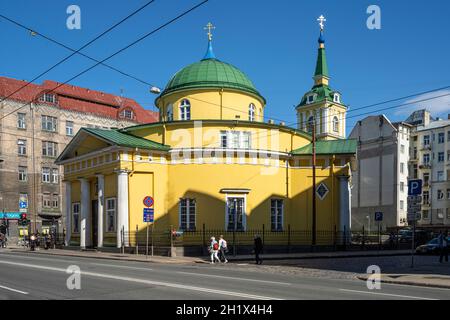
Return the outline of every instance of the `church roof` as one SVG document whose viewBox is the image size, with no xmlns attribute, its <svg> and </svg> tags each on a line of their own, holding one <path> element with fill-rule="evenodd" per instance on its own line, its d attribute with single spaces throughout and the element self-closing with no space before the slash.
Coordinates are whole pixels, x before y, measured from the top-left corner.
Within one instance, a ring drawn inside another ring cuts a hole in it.
<svg viewBox="0 0 450 320">
<path fill-rule="evenodd" d="M 121 132 L 117 130 L 107 130 L 88 128 L 83 128 L 83 130 L 114 145 L 126 147 L 137 148 L 152 150 L 169 151 L 170 147 L 156 142 L 129 134 Z"/>
<path fill-rule="evenodd" d="M 177 72 L 168 83 L 165 89 L 157 100 L 166 95 L 175 92 L 188 89 L 229 89 L 241 91 L 255 95 L 265 102 L 265 100 L 248 77 L 247 75 L 233 65 L 223 62 L 216 58 L 213 52 L 211 41 L 208 44 L 208 49 L 204 59 L 196 63 L 190 65 Z"/>
<path fill-rule="evenodd" d="M 322 140 L 316 142 L 316 154 L 321 155 L 344 154 L 356 154 L 357 150 L 357 140 L 351 139 L 345 139 L 347 140 L 341 139 L 343 140 Z M 291 153 L 294 155 L 312 155 L 313 151 L 312 147 L 312 143 L 308 145 L 296 150 Z"/>
</svg>

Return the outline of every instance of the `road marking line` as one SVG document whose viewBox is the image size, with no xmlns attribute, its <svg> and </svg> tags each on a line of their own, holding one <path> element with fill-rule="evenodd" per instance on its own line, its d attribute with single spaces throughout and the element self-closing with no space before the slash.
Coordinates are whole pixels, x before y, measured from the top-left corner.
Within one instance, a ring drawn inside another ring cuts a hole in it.
<svg viewBox="0 0 450 320">
<path fill-rule="evenodd" d="M 7 254 L 1 253 L 0 256 L 10 257 L 19 258 L 29 259 L 36 260 L 49 261 L 49 260 L 58 262 L 69 263 L 73 263 L 78 261 L 76 260 L 72 260 L 54 259 L 48 259 L 40 257 L 34 256 L 25 255 L 17 254 Z M 53 257 L 50 253 L 49 255 L 45 255 L 49 257 Z"/>
<path fill-rule="evenodd" d="M 340 291 L 356 293 L 361 293 L 365 294 L 378 295 L 388 296 L 406 298 L 420 300 L 437 300 L 439 299 L 429 298 L 420 297 L 401 295 L 384 293 L 373 292 L 365 291 L 352 290 L 346 289 L 339 289 Z"/>
<path fill-rule="evenodd" d="M 100 266 L 104 266 L 108 267 L 119 268 L 135 270 L 152 271 L 153 271 L 153 269 L 147 268 L 143 268 L 127 266 L 123 266 L 107 264 L 95 263 L 90 263 L 91 265 Z"/>
<path fill-rule="evenodd" d="M 286 285 L 290 286 L 292 284 L 290 283 L 282 282 L 270 281 L 253 279 L 239 278 L 235 277 L 231 277 L 215 275 L 201 274 L 186 272 L 177 272 L 178 274 L 182 274 L 198 276 L 203 277 L 212 277 L 216 278 L 229 279 L 243 281 L 260 282 L 264 283 L 277 284 Z"/>
<path fill-rule="evenodd" d="M 82 275 L 100 278 L 117 280 L 138 283 L 159 286 L 180 289 L 223 295 L 230 296 L 240 297 L 245 299 L 266 300 L 283 300 L 283 299 L 271 297 L 249 294 L 238 292 L 220 290 L 193 286 L 167 282 L 155 281 L 134 278 L 111 275 L 91 272 L 87 272 L 81 271 L 80 274 Z M 32 265 L 23 263 L 19 263 L 7 261 L 0 261 L 0 264 L 18 266 L 35 269 L 39 269 L 52 271 L 66 273 L 67 270 L 63 268 L 59 268 L 36 265 Z"/>
<path fill-rule="evenodd" d="M 436 290 L 444 290 L 449 291 L 450 289 L 450 288 L 445 288 L 435 287 L 425 286 L 411 285 L 403 284 L 389 283 L 383 282 L 382 285 L 384 286 L 388 285 L 389 286 L 397 286 L 417 288 L 423 289 Z"/>
<path fill-rule="evenodd" d="M 25 295 L 27 295 L 30 293 L 22 291 L 11 288 L 5 286 L 1 286 L 0 284 L 0 289 L 3 289 L 18 293 Z"/>
</svg>

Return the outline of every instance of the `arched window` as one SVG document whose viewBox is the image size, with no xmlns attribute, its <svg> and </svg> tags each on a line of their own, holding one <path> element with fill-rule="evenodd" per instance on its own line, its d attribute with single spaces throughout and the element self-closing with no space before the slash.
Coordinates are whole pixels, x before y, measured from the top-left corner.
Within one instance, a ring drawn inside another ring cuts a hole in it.
<svg viewBox="0 0 450 320">
<path fill-rule="evenodd" d="M 255 121 L 256 109 L 256 108 L 254 104 L 250 104 L 249 109 L 249 121 L 251 121 L 251 122 Z"/>
<path fill-rule="evenodd" d="M 180 120 L 185 121 L 189 121 L 191 118 L 191 108 L 190 101 L 186 99 L 183 99 L 180 105 Z"/>
<path fill-rule="evenodd" d="M 339 120 L 337 116 L 336 115 L 333 119 L 333 131 L 335 132 L 339 132 Z"/>
<path fill-rule="evenodd" d="M 173 120 L 173 105 L 171 104 L 170 103 L 167 107 L 167 122 L 172 122 Z"/>
<path fill-rule="evenodd" d="M 307 127 L 307 132 L 309 133 L 313 133 L 314 123 L 314 118 L 315 117 L 311 116 L 308 118 Z"/>
</svg>

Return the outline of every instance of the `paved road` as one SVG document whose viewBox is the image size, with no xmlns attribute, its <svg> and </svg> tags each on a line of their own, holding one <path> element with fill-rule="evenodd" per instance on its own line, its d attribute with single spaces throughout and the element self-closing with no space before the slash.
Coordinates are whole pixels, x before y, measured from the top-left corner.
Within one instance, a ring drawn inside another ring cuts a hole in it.
<svg viewBox="0 0 450 320">
<path fill-rule="evenodd" d="M 182 265 L 117 261 L 88 258 L 50 256 L 43 254 L 2 252 L 0 256 L 0 299 L 106 299 L 197 300 L 204 299 L 223 300 L 284 299 L 409 299 L 413 300 L 426 299 L 450 299 L 450 290 L 382 284 L 382 290 L 372 291 L 367 289 L 365 282 L 359 280 L 323 278 L 298 275 L 278 274 L 252 271 L 250 267 L 229 264 L 225 265 L 190 264 Z M 81 290 L 69 290 L 66 284 L 67 278 L 71 275 L 66 273 L 67 267 L 77 265 L 81 271 Z"/>
</svg>

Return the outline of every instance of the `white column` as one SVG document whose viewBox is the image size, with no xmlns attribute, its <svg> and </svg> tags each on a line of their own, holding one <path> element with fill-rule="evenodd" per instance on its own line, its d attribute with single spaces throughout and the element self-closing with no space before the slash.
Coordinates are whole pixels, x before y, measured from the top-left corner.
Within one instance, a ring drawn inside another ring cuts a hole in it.
<svg viewBox="0 0 450 320">
<path fill-rule="evenodd" d="M 319 134 L 321 133 L 320 120 L 320 111 L 318 108 L 315 113 L 317 114 L 315 114 L 316 124 L 316 133 Z"/>
<path fill-rule="evenodd" d="M 70 181 L 66 181 L 65 184 L 65 225 L 66 229 L 65 240 L 65 245 L 67 246 L 71 245 L 70 244 L 72 229 L 72 206 L 71 195 L 72 185 Z"/>
<path fill-rule="evenodd" d="M 307 117 L 306 112 L 302 112 L 303 120 L 301 126 L 302 124 L 302 128 L 300 128 L 304 131 L 306 131 L 307 125 Z"/>
<path fill-rule="evenodd" d="M 104 205 L 105 201 L 104 192 L 104 177 L 103 175 L 97 175 L 98 181 L 97 180 L 98 185 L 98 209 L 97 228 L 97 232 L 98 236 L 97 245 L 98 248 L 102 248 L 103 246 L 104 232 Z"/>
<path fill-rule="evenodd" d="M 349 176 L 339 176 L 340 188 L 340 230 L 338 231 L 344 232 L 345 229 L 346 235 L 345 239 L 348 243 L 350 241 L 349 237 L 351 228 L 351 193 L 349 181 Z"/>
<path fill-rule="evenodd" d="M 81 185 L 81 206 L 80 241 L 80 246 L 82 250 L 91 245 L 91 214 L 90 191 L 90 185 L 88 179 L 80 179 Z"/>
<path fill-rule="evenodd" d="M 324 133 L 328 133 L 329 132 L 328 127 L 329 129 L 330 115 L 329 108 L 326 108 L 325 111 L 324 119 L 325 117 L 324 126 Z"/>
<path fill-rule="evenodd" d="M 125 171 L 120 171 L 117 173 L 118 177 L 118 181 L 117 186 L 118 184 L 117 201 L 118 202 L 117 209 L 118 209 L 117 216 L 117 247 L 120 248 L 122 244 L 121 240 L 122 234 L 122 230 L 126 234 L 128 234 L 128 210 L 129 212 L 128 203 L 128 173 Z M 124 237 L 124 245 L 128 247 L 128 236 Z"/>
</svg>

